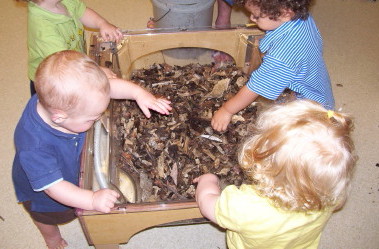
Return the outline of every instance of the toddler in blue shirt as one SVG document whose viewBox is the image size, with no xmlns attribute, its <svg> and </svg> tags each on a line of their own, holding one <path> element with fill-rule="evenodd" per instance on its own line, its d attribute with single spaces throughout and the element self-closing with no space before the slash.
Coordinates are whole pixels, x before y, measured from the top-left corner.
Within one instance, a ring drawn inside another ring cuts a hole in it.
<svg viewBox="0 0 379 249">
<path fill-rule="evenodd" d="M 260 42 L 259 48 L 264 55 L 261 66 L 253 72 L 248 83 L 233 97 L 226 102 L 222 106 L 214 115 L 212 121 L 212 127 L 218 131 L 225 131 L 231 120 L 232 116 L 252 103 L 259 95 L 275 101 L 285 89 L 289 89 L 296 93 L 297 99 L 311 99 L 321 104 L 328 109 L 334 109 L 334 100 L 329 77 L 322 54 L 322 39 L 315 23 L 309 12 L 310 0 L 272 1 L 274 0 L 237 0 L 235 4 L 242 3 L 251 14 L 250 19 L 257 24 L 259 28 L 266 31 L 266 35 Z"/>
<path fill-rule="evenodd" d="M 15 130 L 15 141 L 16 153 L 13 164 L 12 175 L 18 201 L 22 203 L 30 215 L 43 236 L 48 248 L 62 248 L 68 245 L 61 236 L 57 225 L 68 222 L 75 218 L 73 207 L 88 210 L 94 210 L 102 212 L 109 212 L 118 198 L 118 193 L 110 189 L 101 189 L 96 192 L 78 187 L 80 164 L 80 159 L 86 132 L 107 108 L 110 98 L 135 100 L 146 116 L 150 118 L 149 108 L 163 114 L 168 114 L 171 109 L 170 102 L 162 98 L 157 98 L 147 91 L 134 83 L 117 78 L 109 79 L 96 63 L 84 54 L 73 50 L 65 50 L 50 55 L 40 63 L 36 73 L 36 88 L 37 94 L 30 99 Z"/>
</svg>

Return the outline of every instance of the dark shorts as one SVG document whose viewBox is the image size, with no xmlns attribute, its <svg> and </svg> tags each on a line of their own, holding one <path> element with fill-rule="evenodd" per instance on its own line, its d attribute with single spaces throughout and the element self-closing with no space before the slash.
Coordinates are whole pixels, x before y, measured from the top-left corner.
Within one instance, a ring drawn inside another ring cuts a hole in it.
<svg viewBox="0 0 379 249">
<path fill-rule="evenodd" d="M 22 202 L 23 205 L 26 210 L 30 215 L 32 219 L 38 222 L 49 225 L 56 225 L 66 223 L 71 221 L 75 219 L 76 218 L 75 209 L 71 208 L 65 211 L 59 212 L 36 212 L 31 210 L 31 201 Z"/>
</svg>

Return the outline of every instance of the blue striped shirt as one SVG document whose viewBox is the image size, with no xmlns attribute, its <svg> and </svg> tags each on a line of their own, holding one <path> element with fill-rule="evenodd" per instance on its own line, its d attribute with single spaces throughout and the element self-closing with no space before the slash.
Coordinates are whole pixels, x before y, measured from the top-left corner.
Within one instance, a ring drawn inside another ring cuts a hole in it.
<svg viewBox="0 0 379 249">
<path fill-rule="evenodd" d="M 334 100 L 328 72 L 322 56 L 322 39 L 320 34 L 312 17 L 310 15 L 307 20 L 297 20 L 286 22 L 276 29 L 271 31 L 267 31 L 266 35 L 260 42 L 259 47 L 262 53 L 265 53 L 261 66 L 251 74 L 247 87 L 252 91 L 266 98 L 274 100 L 287 88 L 297 93 L 297 98 L 304 98 L 313 100 L 321 104 L 328 109 L 334 109 Z"/>
</svg>

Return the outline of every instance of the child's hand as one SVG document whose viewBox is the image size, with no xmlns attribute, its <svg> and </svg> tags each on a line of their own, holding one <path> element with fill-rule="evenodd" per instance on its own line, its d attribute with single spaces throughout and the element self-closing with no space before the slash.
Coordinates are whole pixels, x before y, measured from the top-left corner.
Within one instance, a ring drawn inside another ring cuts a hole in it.
<svg viewBox="0 0 379 249">
<path fill-rule="evenodd" d="M 103 22 L 100 26 L 100 33 L 102 38 L 106 41 L 112 41 L 119 42 L 123 37 L 121 30 L 115 26 L 107 22 Z"/>
<path fill-rule="evenodd" d="M 193 178 L 193 183 L 199 183 L 204 181 L 217 182 L 217 184 L 219 180 L 217 176 L 213 174 L 209 173 L 207 173 L 195 178 L 194 180 Z"/>
<path fill-rule="evenodd" d="M 116 191 L 109 189 L 102 189 L 93 193 L 93 197 L 92 204 L 94 210 L 106 213 L 109 213 L 114 206 L 114 204 L 117 200 L 118 197 L 119 199 L 119 195 Z"/>
<path fill-rule="evenodd" d="M 226 110 L 226 109 L 222 107 L 217 111 L 215 112 L 211 122 L 212 127 L 217 131 L 225 131 L 232 118 L 233 115 Z"/>
<path fill-rule="evenodd" d="M 193 183 L 199 183 L 201 178 L 202 180 L 204 177 L 204 175 L 200 175 L 202 176 L 196 177 L 197 178 L 193 179 Z"/>
<path fill-rule="evenodd" d="M 147 118 L 150 118 L 151 116 L 149 109 L 151 109 L 165 115 L 168 115 L 172 109 L 171 105 L 170 107 L 171 102 L 169 100 L 162 98 L 157 98 L 146 90 L 142 90 L 138 95 L 136 99 L 135 99 L 140 108 Z"/>
<path fill-rule="evenodd" d="M 110 69 L 109 68 L 100 66 L 101 70 L 105 73 L 108 79 L 113 79 L 117 78 L 117 75 Z"/>
</svg>

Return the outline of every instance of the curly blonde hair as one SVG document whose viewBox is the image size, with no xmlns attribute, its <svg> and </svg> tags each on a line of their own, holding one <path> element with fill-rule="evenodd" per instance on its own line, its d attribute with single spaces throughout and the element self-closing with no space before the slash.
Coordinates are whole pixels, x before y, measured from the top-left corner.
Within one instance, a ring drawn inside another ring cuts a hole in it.
<svg viewBox="0 0 379 249">
<path fill-rule="evenodd" d="M 256 124 L 256 133 L 243 144 L 239 158 L 240 165 L 248 177 L 253 183 L 262 196 L 270 198 L 276 205 L 287 210 L 300 211 L 311 211 L 329 208 L 339 209 L 344 205 L 356 158 L 353 154 L 354 146 L 350 136 L 353 126 L 352 119 L 347 115 L 327 110 L 317 103 L 307 100 L 298 100 L 282 105 L 275 105 L 260 115 Z"/>
</svg>

